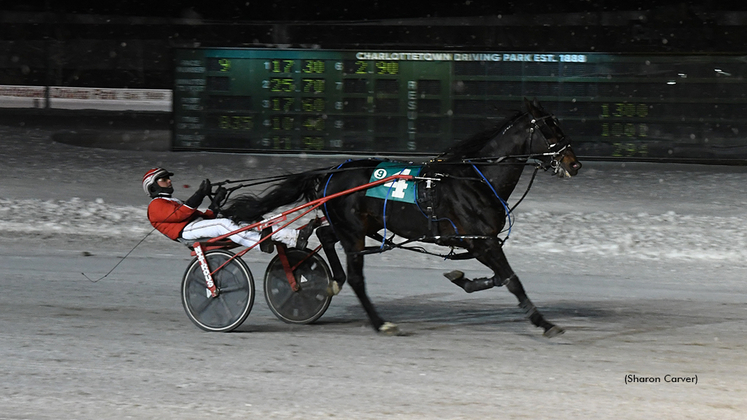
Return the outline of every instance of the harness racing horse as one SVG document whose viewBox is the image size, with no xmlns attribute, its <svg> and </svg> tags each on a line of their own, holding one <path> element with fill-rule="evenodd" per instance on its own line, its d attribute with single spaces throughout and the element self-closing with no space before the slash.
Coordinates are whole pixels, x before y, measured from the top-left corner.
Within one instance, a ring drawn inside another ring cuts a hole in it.
<svg viewBox="0 0 747 420">
<path fill-rule="evenodd" d="M 373 251 L 365 246 L 366 236 L 377 239 L 383 243 L 374 252 L 393 244 L 385 235 L 391 232 L 410 241 L 428 242 L 467 250 L 458 258 L 473 257 L 492 270 L 493 276 L 471 280 L 458 270 L 443 275 L 469 293 L 503 285 L 517 297 L 520 306 L 534 325 L 543 328 L 545 336 L 550 337 L 564 333 L 563 329 L 546 320 L 527 296 L 519 279 L 510 266 L 502 249 L 503 241 L 498 235 L 503 231 L 509 211 L 507 201 L 517 184 L 528 161 L 536 161 L 539 166 L 560 176 L 573 177 L 581 167 L 555 117 L 543 110 L 537 101 L 531 102 L 525 99 L 526 112 L 517 114 L 504 123 L 458 143 L 434 159 L 420 166 L 404 164 L 399 170 L 418 172 L 413 185 L 411 200 L 392 201 L 396 192 L 407 191 L 407 185 L 397 185 L 400 181 L 384 184 L 388 191 L 383 197 L 372 196 L 370 190 L 357 191 L 329 200 L 322 208 L 334 234 L 317 230 L 339 286 L 345 281 L 345 275 L 334 251 L 335 240 L 339 239 L 347 257 L 347 278 L 367 314 L 374 329 L 382 333 L 399 334 L 397 326 L 383 320 L 374 307 L 365 290 L 363 273 L 364 255 Z M 336 167 L 294 175 L 262 197 L 241 196 L 235 199 L 223 212 L 234 219 L 249 221 L 259 220 L 264 213 L 305 198 L 311 200 L 341 192 L 370 182 L 382 168 L 382 160 L 367 159 L 347 162 Z M 378 234 L 384 228 L 384 236 Z"/>
</svg>

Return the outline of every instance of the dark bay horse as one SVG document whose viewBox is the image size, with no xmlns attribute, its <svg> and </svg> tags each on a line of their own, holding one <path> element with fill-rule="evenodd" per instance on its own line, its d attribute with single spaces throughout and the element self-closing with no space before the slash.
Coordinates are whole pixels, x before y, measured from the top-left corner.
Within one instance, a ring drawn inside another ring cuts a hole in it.
<svg viewBox="0 0 747 420">
<path fill-rule="evenodd" d="M 520 306 L 534 325 L 544 329 L 544 335 L 550 337 L 563 333 L 563 329 L 546 320 L 527 296 L 519 279 L 510 266 L 502 249 L 503 240 L 498 237 L 503 231 L 509 211 L 507 202 L 529 160 L 561 176 L 575 176 L 581 167 L 556 119 L 536 102 L 525 101 L 526 112 L 518 113 L 504 123 L 458 143 L 434 159 L 421 165 L 405 164 L 395 170 L 417 173 L 416 181 L 399 181 L 383 185 L 388 189 L 380 198 L 366 190 L 348 194 L 328 201 L 322 208 L 333 232 L 317 233 L 324 246 L 339 285 L 346 279 L 336 255 L 330 257 L 329 248 L 334 252 L 334 242 L 338 238 L 347 255 L 347 278 L 365 310 L 373 327 L 381 333 L 398 334 L 396 325 L 384 321 L 376 311 L 365 290 L 363 272 L 366 237 L 377 238 L 384 245 L 390 242 L 379 233 L 382 229 L 406 239 L 432 243 L 467 250 L 462 256 L 473 257 L 492 270 L 493 276 L 471 280 L 458 270 L 444 275 L 467 292 L 503 286 L 516 296 Z M 336 167 L 294 175 L 262 197 L 238 197 L 223 212 L 234 219 L 249 221 L 260 220 L 263 214 L 302 199 L 312 200 L 365 184 L 387 172 L 382 172 L 382 160 L 367 159 L 347 162 Z M 409 187 L 410 200 L 393 201 L 398 192 L 403 198 Z M 385 162 L 391 169 L 393 162 Z"/>
</svg>

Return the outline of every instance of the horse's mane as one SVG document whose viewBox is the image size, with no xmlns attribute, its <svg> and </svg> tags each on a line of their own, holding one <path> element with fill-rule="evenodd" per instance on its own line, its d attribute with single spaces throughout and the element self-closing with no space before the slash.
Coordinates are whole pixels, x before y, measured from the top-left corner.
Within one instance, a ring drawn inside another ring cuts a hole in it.
<svg viewBox="0 0 747 420">
<path fill-rule="evenodd" d="M 437 159 L 445 161 L 455 161 L 467 158 L 472 158 L 477 157 L 477 153 L 490 141 L 497 136 L 500 132 L 514 124 L 520 117 L 524 115 L 521 111 L 490 128 L 475 134 L 457 143 L 438 155 Z"/>
</svg>

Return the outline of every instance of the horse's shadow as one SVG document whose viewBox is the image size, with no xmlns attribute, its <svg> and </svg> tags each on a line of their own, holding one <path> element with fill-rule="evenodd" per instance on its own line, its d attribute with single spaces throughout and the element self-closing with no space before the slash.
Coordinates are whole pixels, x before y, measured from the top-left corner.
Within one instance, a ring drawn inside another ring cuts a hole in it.
<svg viewBox="0 0 747 420">
<path fill-rule="evenodd" d="M 701 325 L 717 324 L 732 318 L 733 305 L 719 305 L 720 310 L 715 310 L 713 305 L 703 302 L 652 299 L 636 301 L 622 300 L 568 301 L 546 301 L 541 305 L 542 311 L 567 330 L 563 336 L 578 344 L 612 338 L 648 334 L 673 334 L 678 329 Z M 456 299 L 450 293 L 436 293 L 426 295 L 410 296 L 380 301 L 379 307 L 403 328 L 405 335 L 414 336 L 459 330 L 463 332 L 473 330 L 477 333 L 492 332 L 541 338 L 541 331 L 526 324 L 523 310 L 509 301 L 491 301 L 485 298 L 469 299 Z M 251 316 L 238 331 L 249 332 L 291 332 L 345 334 L 358 332 L 367 336 L 369 322 L 366 314 L 355 301 L 334 302 L 326 314 L 312 325 L 289 325 L 269 317 L 258 324 L 253 324 Z"/>
<path fill-rule="evenodd" d="M 519 307 L 508 300 L 504 302 L 489 302 L 485 299 L 453 299 L 454 295 L 449 293 L 435 293 L 426 295 L 411 296 L 381 301 L 378 306 L 396 322 L 401 324 L 407 335 L 411 335 L 433 330 L 466 329 L 472 328 L 481 329 L 527 331 L 526 319 L 523 312 Z M 245 324 L 236 331 L 241 332 L 270 332 L 315 330 L 320 331 L 337 331 L 360 327 L 369 323 L 365 312 L 356 301 L 333 302 L 326 314 L 311 325 L 290 325 L 270 317 L 253 324 L 251 314 Z M 585 306 L 580 308 L 570 303 L 560 302 L 543 306 L 544 311 L 561 320 L 568 318 L 577 318 L 602 320 L 613 317 L 614 311 L 596 307 Z"/>
</svg>

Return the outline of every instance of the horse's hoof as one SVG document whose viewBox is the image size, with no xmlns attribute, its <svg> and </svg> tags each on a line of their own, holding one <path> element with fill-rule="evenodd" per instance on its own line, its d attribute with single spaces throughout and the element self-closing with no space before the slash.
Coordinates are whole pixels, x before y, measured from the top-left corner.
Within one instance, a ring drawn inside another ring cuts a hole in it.
<svg viewBox="0 0 747 420">
<path fill-rule="evenodd" d="M 552 327 L 546 331 L 545 331 L 543 335 L 548 338 L 552 338 L 559 335 L 563 334 L 565 331 L 562 327 L 554 326 Z"/>
<path fill-rule="evenodd" d="M 328 296 L 335 296 L 339 294 L 341 290 L 339 283 L 337 281 L 333 281 L 328 284 L 327 289 L 326 291 Z"/>
<path fill-rule="evenodd" d="M 454 282 L 464 278 L 464 273 L 458 270 L 457 270 L 452 271 L 447 273 L 443 273 L 444 276 L 452 282 Z"/>
<path fill-rule="evenodd" d="M 380 326 L 378 330 L 378 332 L 386 335 L 393 336 L 398 336 L 403 335 L 403 334 L 397 325 L 393 323 L 389 322 L 386 322 Z"/>
</svg>

